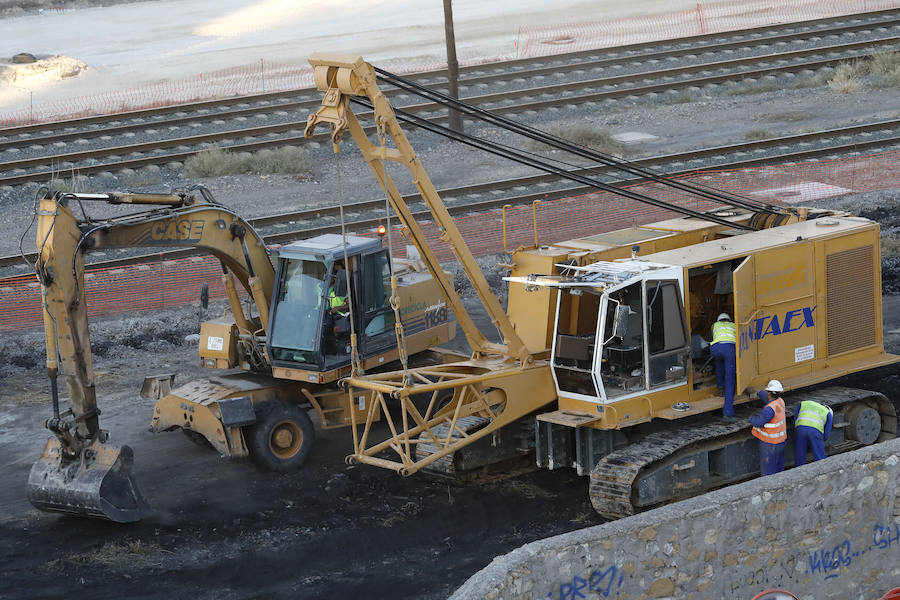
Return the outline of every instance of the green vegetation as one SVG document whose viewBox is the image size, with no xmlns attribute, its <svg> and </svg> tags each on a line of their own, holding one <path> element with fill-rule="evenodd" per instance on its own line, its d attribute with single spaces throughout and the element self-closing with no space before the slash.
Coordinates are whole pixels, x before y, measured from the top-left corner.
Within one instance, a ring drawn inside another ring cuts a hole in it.
<svg viewBox="0 0 900 600">
<path fill-rule="evenodd" d="M 758 82 L 739 85 L 729 88 L 723 92 L 723 96 L 749 95 L 775 91 L 781 89 L 781 86 L 774 82 L 767 81 L 765 82 Z"/>
<path fill-rule="evenodd" d="M 872 61 L 871 72 L 875 79 L 872 84 L 872 88 L 889 88 L 900 87 L 900 52 L 893 52 L 876 55 Z"/>
<path fill-rule="evenodd" d="M 897 236 L 888 234 L 881 237 L 881 249 L 882 259 L 893 258 L 900 256 L 900 240 Z"/>
<path fill-rule="evenodd" d="M 236 154 L 214 145 L 192 156 L 185 161 L 185 173 L 191 177 L 210 177 L 240 174 L 276 174 L 309 173 L 311 163 L 305 150 L 293 147 L 270 149 L 264 149 L 254 153 L 244 153 Z"/>
<path fill-rule="evenodd" d="M 754 128 L 747 131 L 743 137 L 747 140 L 751 140 L 766 139 L 772 137 L 770 133 L 764 129 L 758 128 Z"/>
<path fill-rule="evenodd" d="M 858 93 L 862 86 L 860 78 L 868 69 L 868 65 L 859 61 L 851 63 L 842 63 L 835 69 L 833 75 L 827 82 L 829 89 L 835 93 L 852 94 Z"/>
<path fill-rule="evenodd" d="M 70 178 L 63 178 L 60 177 L 51 179 L 46 185 L 52 190 L 57 191 L 75 193 L 94 193 L 100 191 L 95 183 L 88 177 L 81 175 L 73 174 Z"/>
<path fill-rule="evenodd" d="M 799 121 L 811 119 L 818 117 L 815 113 L 803 111 L 790 111 L 782 113 L 763 113 L 758 116 L 759 119 L 769 121 Z"/>
<path fill-rule="evenodd" d="M 690 103 L 694 101 L 693 95 L 687 90 L 683 90 L 677 95 L 666 100 L 666 104 L 683 104 Z"/>
<path fill-rule="evenodd" d="M 579 145 L 588 147 L 603 153 L 621 155 L 625 153 L 625 145 L 613 139 L 607 130 L 596 130 L 586 125 L 578 125 L 573 127 L 550 126 L 546 131 L 550 134 L 567 140 Z M 551 149 L 549 145 L 532 140 L 528 140 L 525 147 L 530 151 L 545 151 Z"/>
</svg>

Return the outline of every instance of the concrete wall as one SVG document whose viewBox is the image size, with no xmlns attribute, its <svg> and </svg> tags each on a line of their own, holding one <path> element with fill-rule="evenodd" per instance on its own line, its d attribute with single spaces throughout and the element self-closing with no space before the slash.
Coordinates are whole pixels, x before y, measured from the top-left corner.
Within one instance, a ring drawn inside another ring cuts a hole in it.
<svg viewBox="0 0 900 600">
<path fill-rule="evenodd" d="M 454 593 L 451 600 L 526 598 L 538 600 L 573 600 L 579 598 L 641 599 L 646 598 L 750 598 L 768 588 L 784 588 L 803 600 L 847 598 L 873 600 L 900 583 L 900 502 L 897 497 L 900 474 L 900 440 L 893 440 L 773 476 L 769 476 L 621 520 L 534 542 L 495 559 Z"/>
</svg>

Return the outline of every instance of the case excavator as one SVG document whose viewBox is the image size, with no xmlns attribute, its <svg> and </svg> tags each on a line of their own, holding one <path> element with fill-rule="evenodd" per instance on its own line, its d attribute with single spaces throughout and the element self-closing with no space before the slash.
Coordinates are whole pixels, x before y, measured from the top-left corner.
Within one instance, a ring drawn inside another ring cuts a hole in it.
<svg viewBox="0 0 900 600">
<path fill-rule="evenodd" d="M 500 471 L 524 455 L 546 469 L 571 468 L 590 478 L 589 495 L 597 512 L 612 519 L 759 475 L 759 458 L 747 419 L 755 392 L 775 377 L 790 391 L 788 417 L 803 399 L 814 399 L 834 409 L 833 454 L 897 436 L 897 402 L 876 392 L 823 385 L 841 376 L 894 363 L 900 358 L 885 352 L 882 335 L 879 227 L 876 222 L 833 211 L 772 205 L 662 175 L 626 161 L 582 148 L 375 68 L 359 57 L 320 54 L 311 56 L 317 87 L 325 93 L 321 108 L 308 118 L 307 137 L 320 125 L 329 126 L 335 147 L 348 132 L 366 159 L 410 237 L 433 272 L 473 351 L 468 361 L 347 378 L 352 400 L 381 406 L 390 422 L 390 436 L 375 437 L 371 418 L 354 422 L 354 450 L 347 462 L 387 468 L 405 476 L 420 472 L 462 480 Z M 518 249 L 511 257 L 507 311 L 497 300 L 400 127 L 399 120 L 602 190 L 681 213 L 681 217 L 566 241 Z M 614 169 L 642 179 L 650 190 L 664 185 L 687 197 L 726 205 L 713 210 L 694 210 L 695 202 L 670 203 L 633 188 L 618 189 L 602 177 L 567 171 L 521 152 L 444 128 L 392 107 L 379 88 L 379 81 L 599 163 L 601 175 Z M 387 160 L 406 165 L 442 234 L 456 254 L 502 340 L 487 341 L 440 270 L 435 255 L 384 165 Z M 733 314 L 738 334 L 736 422 L 722 418 L 723 398 L 717 387 L 705 341 L 718 313 Z M 366 107 L 377 130 L 377 143 L 372 143 L 350 104 Z M 424 411 L 409 400 L 415 394 L 431 395 Z M 386 399 L 399 399 L 400 412 L 388 413 Z"/>
<path fill-rule="evenodd" d="M 308 455 L 315 432 L 307 411 L 313 407 L 323 428 L 349 425 L 352 412 L 360 418 L 379 418 L 365 404 L 348 405 L 335 384 L 350 368 L 350 320 L 358 331 L 359 362 L 371 371 L 387 366 L 399 357 L 394 330 L 398 322 L 410 332 L 404 349 L 414 360 L 441 360 L 440 356 L 423 356 L 425 349 L 454 337 L 455 327 L 429 275 L 412 260 L 392 260 L 378 238 L 326 235 L 281 246 L 274 266 L 262 238 L 250 224 L 199 187 L 168 194 L 105 193 L 101 194 L 46 192 L 37 205 L 37 274 L 40 279 L 53 416 L 44 424 L 53 434 L 29 475 L 28 498 L 38 508 L 129 522 L 140 519 L 149 509 L 130 472 L 134 454 L 128 446 L 115 447 L 100 426 L 93 371 L 85 294 L 84 255 L 88 250 L 141 247 L 193 247 L 219 258 L 230 314 L 201 325 L 199 352 L 202 366 L 232 371 L 170 389 L 173 375 L 148 379 L 157 399 L 151 430 L 179 429 L 227 457 L 250 457 L 265 468 L 284 472 L 298 468 Z M 122 216 L 95 220 L 87 215 L 90 202 L 154 207 Z M 62 411 L 56 380 L 62 374 L 68 393 L 68 408 Z M 244 308 L 235 279 L 246 294 L 249 308 Z M 393 273 L 398 283 L 393 291 L 384 285 Z"/>
</svg>

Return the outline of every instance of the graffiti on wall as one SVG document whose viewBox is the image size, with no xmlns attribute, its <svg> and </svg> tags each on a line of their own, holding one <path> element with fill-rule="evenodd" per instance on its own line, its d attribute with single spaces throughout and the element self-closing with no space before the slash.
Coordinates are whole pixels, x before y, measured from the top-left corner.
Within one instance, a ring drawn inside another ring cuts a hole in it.
<svg viewBox="0 0 900 600">
<path fill-rule="evenodd" d="M 587 577 L 575 576 L 570 580 L 561 584 L 547 593 L 544 600 L 572 600 L 592 598 L 615 598 L 618 594 L 618 590 L 622 587 L 624 580 L 624 574 L 617 566 L 613 565 L 605 569 L 594 569 Z"/>
</svg>

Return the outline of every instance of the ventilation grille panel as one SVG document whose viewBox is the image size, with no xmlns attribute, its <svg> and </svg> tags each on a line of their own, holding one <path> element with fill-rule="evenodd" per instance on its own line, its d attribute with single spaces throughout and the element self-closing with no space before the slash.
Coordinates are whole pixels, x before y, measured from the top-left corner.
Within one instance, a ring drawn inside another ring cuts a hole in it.
<svg viewBox="0 0 900 600">
<path fill-rule="evenodd" d="M 830 356 L 873 345 L 876 341 L 875 302 L 873 255 L 873 246 L 869 245 L 842 251 L 827 255 L 826 265 L 827 339 L 828 355 Z"/>
</svg>

